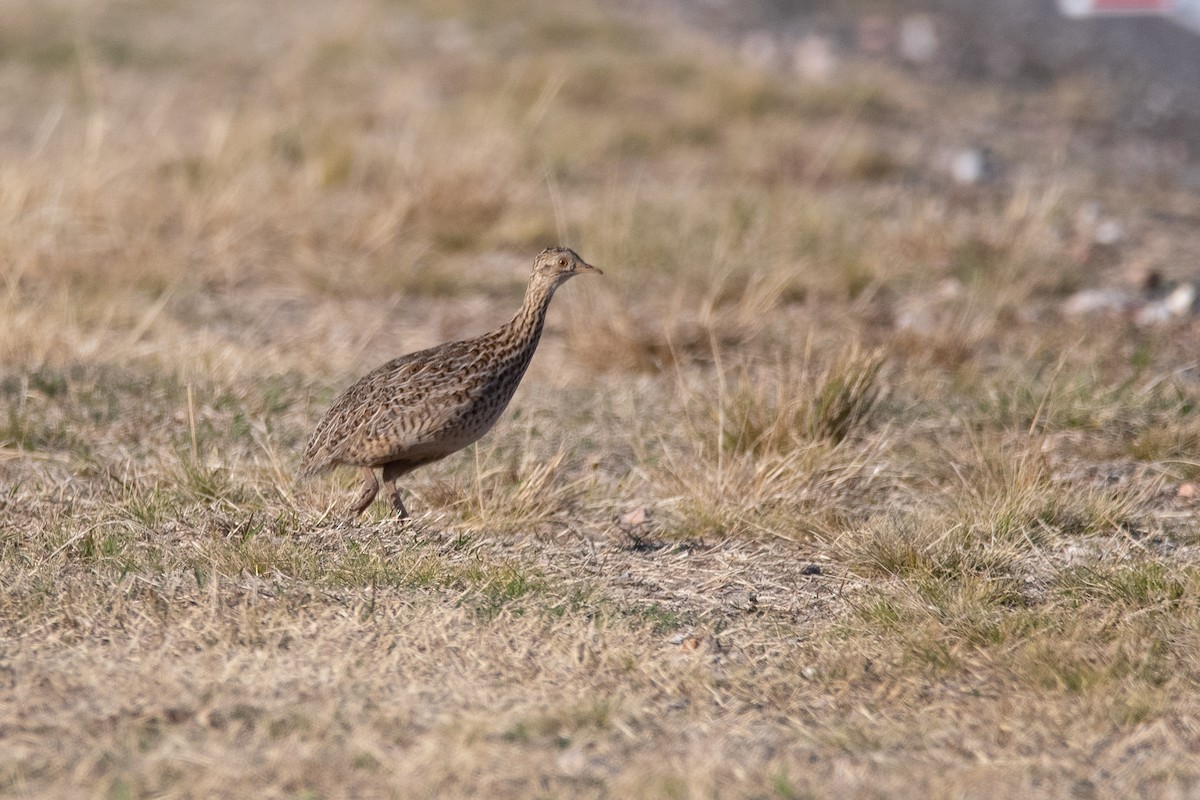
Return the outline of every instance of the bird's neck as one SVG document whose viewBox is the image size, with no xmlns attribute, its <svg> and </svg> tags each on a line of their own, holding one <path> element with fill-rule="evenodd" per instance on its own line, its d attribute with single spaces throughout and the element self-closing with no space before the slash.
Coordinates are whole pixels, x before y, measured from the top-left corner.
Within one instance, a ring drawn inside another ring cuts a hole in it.
<svg viewBox="0 0 1200 800">
<path fill-rule="evenodd" d="M 548 307 L 556 288 L 555 284 L 531 284 L 527 290 L 521 308 L 507 326 L 509 336 L 524 345 L 536 345 L 542 331 Z"/>
</svg>

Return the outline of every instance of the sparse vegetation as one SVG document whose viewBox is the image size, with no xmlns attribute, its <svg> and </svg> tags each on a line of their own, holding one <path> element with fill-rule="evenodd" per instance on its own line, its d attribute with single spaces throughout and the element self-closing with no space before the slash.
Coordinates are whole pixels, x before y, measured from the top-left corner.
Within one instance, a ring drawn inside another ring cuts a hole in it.
<svg viewBox="0 0 1200 800">
<path fill-rule="evenodd" d="M 819 85 L 748 66 L 723 44 L 655 18 L 633 19 L 600 3 L 286 3 L 64 3 L 9 3 L 0 26 L 0 606 L 0 796 L 985 797 L 1181 797 L 1200 791 L 1200 498 L 1200 399 L 1193 316 L 1158 327 L 1058 313 L 1064 294 L 1147 267 L 1183 279 L 1200 245 L 1174 145 L 1094 135 L 1109 108 L 1098 79 L 1011 91 L 985 83 L 932 87 L 915 71 L 847 58 L 836 81 Z M 520 295 L 531 254 L 561 237 L 606 274 L 557 298 L 541 348 L 507 416 L 487 440 L 407 481 L 416 525 L 398 525 L 378 506 L 357 525 L 342 524 L 354 474 L 298 485 L 292 475 L 305 435 L 339 388 L 393 355 L 488 330 Z M 1009 170 L 994 182 L 956 188 L 937 168 L 937 153 L 982 131 Z M 1094 245 L 1078 215 L 1097 201 L 1129 231 L 1117 244 Z"/>
</svg>

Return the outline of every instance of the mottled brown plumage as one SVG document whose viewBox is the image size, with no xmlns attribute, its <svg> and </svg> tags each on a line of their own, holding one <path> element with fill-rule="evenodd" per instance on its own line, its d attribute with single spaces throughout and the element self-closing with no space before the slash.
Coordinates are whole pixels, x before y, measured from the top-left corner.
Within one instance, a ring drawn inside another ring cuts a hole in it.
<svg viewBox="0 0 1200 800">
<path fill-rule="evenodd" d="M 401 517 L 408 517 L 395 480 L 416 468 L 445 457 L 478 440 L 494 425 L 512 398 L 539 342 L 548 306 L 556 289 L 574 274 L 601 272 L 568 248 L 550 248 L 537 255 L 521 309 L 511 321 L 492 332 L 473 339 L 448 343 L 397 358 L 375 369 L 339 395 L 317 425 L 307 445 L 298 472 L 305 478 L 345 465 L 364 469 L 364 487 L 351 512 L 356 517 L 372 503 L 380 487 L 374 470 L 382 468 L 383 481 L 392 494 L 393 505 Z"/>
</svg>

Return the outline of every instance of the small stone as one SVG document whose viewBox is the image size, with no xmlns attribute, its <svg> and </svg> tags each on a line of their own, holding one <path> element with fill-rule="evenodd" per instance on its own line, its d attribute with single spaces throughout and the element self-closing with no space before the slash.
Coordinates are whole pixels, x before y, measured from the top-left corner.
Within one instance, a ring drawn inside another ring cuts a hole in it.
<svg viewBox="0 0 1200 800">
<path fill-rule="evenodd" d="M 1089 16 L 1093 10 L 1094 0 L 1058 0 L 1058 8 L 1062 14 L 1069 17 L 1080 17 Z"/>
<path fill-rule="evenodd" d="M 1134 322 L 1139 326 L 1149 326 L 1162 324 L 1167 322 L 1174 316 L 1164 301 L 1154 301 L 1146 304 L 1139 308 L 1134 316 Z"/>
<path fill-rule="evenodd" d="M 1129 307 L 1132 301 L 1129 295 L 1124 291 L 1105 289 L 1085 289 L 1075 293 L 1065 300 L 1061 307 L 1064 314 L 1075 316 L 1107 311 L 1118 312 L 1123 311 Z"/>
<path fill-rule="evenodd" d="M 1184 316 L 1191 312 L 1195 304 L 1197 293 L 1195 284 L 1185 283 L 1176 287 L 1163 301 L 1166 308 L 1173 316 Z"/>
<path fill-rule="evenodd" d="M 956 278 L 948 278 L 938 283 L 935 294 L 939 299 L 948 300 L 952 300 L 957 299 L 965 293 L 965 287 L 961 281 Z"/>
<path fill-rule="evenodd" d="M 1192 500 L 1200 496 L 1200 485 L 1194 482 L 1187 482 L 1180 485 L 1177 491 L 1177 497 L 1181 499 Z"/>
<path fill-rule="evenodd" d="M 1124 236 L 1124 227 L 1120 221 L 1113 219 L 1105 219 L 1098 224 L 1093 235 L 1094 241 L 1098 244 L 1104 246 L 1113 246 L 1120 242 Z"/>
<path fill-rule="evenodd" d="M 914 14 L 904 18 L 899 26 L 898 47 L 901 57 L 910 62 L 921 64 L 929 62 L 935 57 L 938 47 L 937 34 L 933 19 L 928 14 Z"/>
<path fill-rule="evenodd" d="M 809 35 L 797 42 L 793 49 L 792 64 L 794 72 L 802 79 L 817 83 L 825 83 L 832 79 L 836 70 L 836 62 L 832 44 L 828 38 L 814 35 Z"/>
<path fill-rule="evenodd" d="M 587 756 L 580 748 L 573 746 L 559 753 L 556 760 L 559 771 L 566 775 L 574 777 L 583 774 L 587 766 Z"/>
<path fill-rule="evenodd" d="M 824 574 L 821 566 L 815 563 L 811 563 L 804 566 L 801 570 L 801 574 L 807 576 Z"/>
<path fill-rule="evenodd" d="M 650 513 L 648 509 L 644 507 L 639 507 L 628 512 L 619 515 L 618 520 L 620 524 L 628 526 L 639 526 L 645 524 L 649 521 Z"/>
<path fill-rule="evenodd" d="M 991 162 L 987 151 L 983 149 L 974 147 L 967 147 L 959 150 L 951 155 L 949 162 L 949 171 L 953 180 L 960 186 L 972 186 L 983 182 L 991 178 L 994 172 L 994 166 Z"/>
</svg>

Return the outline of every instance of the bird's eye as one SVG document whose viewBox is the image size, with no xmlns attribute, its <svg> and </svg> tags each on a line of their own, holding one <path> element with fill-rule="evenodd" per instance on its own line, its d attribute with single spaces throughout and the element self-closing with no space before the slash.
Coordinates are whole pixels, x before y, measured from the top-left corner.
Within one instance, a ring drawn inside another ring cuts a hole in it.
<svg viewBox="0 0 1200 800">
<path fill-rule="evenodd" d="M 566 258 L 561 256 L 557 264 L 561 267 L 565 267 L 568 263 Z"/>
</svg>

